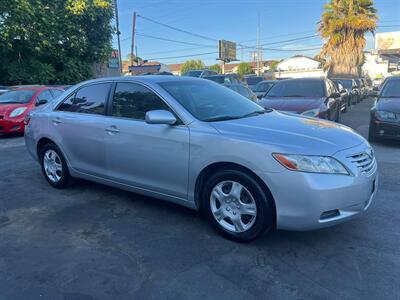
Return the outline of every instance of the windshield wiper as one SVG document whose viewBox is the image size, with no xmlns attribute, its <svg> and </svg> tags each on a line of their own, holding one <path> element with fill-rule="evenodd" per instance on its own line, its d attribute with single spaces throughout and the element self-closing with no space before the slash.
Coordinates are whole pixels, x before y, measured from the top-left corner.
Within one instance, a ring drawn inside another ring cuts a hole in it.
<svg viewBox="0 0 400 300">
<path fill-rule="evenodd" d="M 225 115 L 227 116 L 217 116 L 206 119 L 203 121 L 209 122 L 220 121 L 231 120 L 241 118 L 238 116 L 231 116 Z"/>
<path fill-rule="evenodd" d="M 20 104 L 22 103 L 17 101 L 11 100 L 9 101 L 0 101 L 0 104 L 4 104 L 5 103 L 9 104 L 10 103 L 16 103 Z"/>
<path fill-rule="evenodd" d="M 265 110 L 260 110 L 249 113 L 242 116 L 239 118 L 243 118 L 250 117 L 262 114 L 269 112 L 273 111 L 271 110 L 273 109 L 263 109 Z"/>
</svg>

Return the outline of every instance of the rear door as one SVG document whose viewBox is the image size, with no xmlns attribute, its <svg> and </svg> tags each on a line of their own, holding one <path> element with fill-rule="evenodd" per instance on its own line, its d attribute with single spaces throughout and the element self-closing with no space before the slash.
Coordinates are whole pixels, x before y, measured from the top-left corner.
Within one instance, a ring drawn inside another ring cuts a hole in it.
<svg viewBox="0 0 400 300">
<path fill-rule="evenodd" d="M 49 128 L 58 140 L 57 142 L 66 156 L 70 164 L 75 170 L 92 175 L 101 176 L 105 176 L 106 171 L 104 141 L 106 125 L 105 109 L 110 90 L 112 84 L 108 82 L 103 82 L 83 86 L 64 100 L 51 115 L 49 122 Z"/>
<path fill-rule="evenodd" d="M 145 123 L 145 115 L 148 110 L 167 110 L 174 113 L 164 101 L 150 89 L 138 83 L 126 82 L 118 82 L 115 87 L 115 91 L 112 98 L 107 125 L 108 131 L 105 139 L 108 174 L 110 179 L 143 189 L 149 190 L 183 199 L 187 199 L 188 168 L 189 164 L 189 128 L 180 121 L 176 125 L 152 124 Z"/>
</svg>

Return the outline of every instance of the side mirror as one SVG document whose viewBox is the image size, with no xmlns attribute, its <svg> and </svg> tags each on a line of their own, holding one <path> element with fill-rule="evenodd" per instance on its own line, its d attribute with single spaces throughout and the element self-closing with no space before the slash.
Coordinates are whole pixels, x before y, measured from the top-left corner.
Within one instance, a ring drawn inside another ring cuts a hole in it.
<svg viewBox="0 0 400 300">
<path fill-rule="evenodd" d="M 333 98 L 339 98 L 341 96 L 340 93 L 336 92 L 333 92 L 330 97 Z"/>
<path fill-rule="evenodd" d="M 146 123 L 151 124 L 161 124 L 172 125 L 176 124 L 177 120 L 175 116 L 170 112 L 165 110 L 154 110 L 146 112 L 145 119 Z"/>
<path fill-rule="evenodd" d="M 48 100 L 44 99 L 40 99 L 40 100 L 36 102 L 36 106 L 38 106 L 43 105 L 48 103 Z"/>
</svg>

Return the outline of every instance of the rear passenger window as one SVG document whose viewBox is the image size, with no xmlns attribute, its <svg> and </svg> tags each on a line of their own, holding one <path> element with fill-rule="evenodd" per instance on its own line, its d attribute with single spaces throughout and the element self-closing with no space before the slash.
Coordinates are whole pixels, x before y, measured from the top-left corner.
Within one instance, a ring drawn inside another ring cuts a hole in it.
<svg viewBox="0 0 400 300">
<path fill-rule="evenodd" d="M 144 120 L 145 118 L 146 112 L 153 110 L 166 110 L 171 111 L 169 107 L 155 94 L 147 88 L 141 85 L 132 83 L 118 83 L 116 87 L 115 92 L 113 97 L 112 110 L 112 115 L 118 117 L 128 118 L 140 120 Z"/>
<path fill-rule="evenodd" d="M 67 98 L 58 108 L 59 111 L 65 111 L 82 113 L 95 114 L 105 114 L 105 106 L 107 99 L 111 83 L 100 83 L 87 86 L 80 89 L 73 95 Z"/>
</svg>

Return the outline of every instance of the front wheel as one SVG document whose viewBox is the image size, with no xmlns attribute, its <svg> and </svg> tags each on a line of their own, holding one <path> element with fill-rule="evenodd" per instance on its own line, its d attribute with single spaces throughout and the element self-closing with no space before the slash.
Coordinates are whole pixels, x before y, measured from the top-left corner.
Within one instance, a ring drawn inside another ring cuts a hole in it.
<svg viewBox="0 0 400 300">
<path fill-rule="evenodd" d="M 42 172 L 49 184 L 55 188 L 61 189 L 67 187 L 71 180 L 71 177 L 67 165 L 66 161 L 61 151 L 55 144 L 50 143 L 43 146 L 40 152 L 40 160 Z"/>
<path fill-rule="evenodd" d="M 234 170 L 225 170 L 215 173 L 207 182 L 203 190 L 202 197 L 203 210 L 211 223 L 218 232 L 229 239 L 241 242 L 247 242 L 255 239 L 273 229 L 275 222 L 275 214 L 273 200 L 265 192 L 258 182 L 250 176 L 240 171 Z"/>
</svg>

